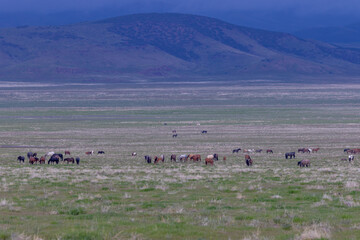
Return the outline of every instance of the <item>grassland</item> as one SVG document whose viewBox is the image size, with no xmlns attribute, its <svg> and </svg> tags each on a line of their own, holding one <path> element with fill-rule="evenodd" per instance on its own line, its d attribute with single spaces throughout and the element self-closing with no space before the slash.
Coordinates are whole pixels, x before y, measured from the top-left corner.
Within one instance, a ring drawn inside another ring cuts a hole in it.
<svg viewBox="0 0 360 240">
<path fill-rule="evenodd" d="M 360 239 L 360 166 L 358 156 L 352 164 L 339 160 L 347 156 L 342 152 L 345 147 L 360 147 L 360 85 L 288 85 L 274 84 L 266 86 L 253 85 L 239 86 L 234 83 L 224 87 L 216 83 L 179 85 L 167 83 L 156 85 L 65 85 L 43 84 L 36 85 L 0 83 L 0 239 Z M 63 152 L 68 149 L 73 155 L 81 158 L 80 165 L 38 165 L 20 164 L 16 161 L 17 155 L 24 155 L 29 151 L 37 152 L 41 155 L 49 151 Z M 216 153 L 227 158 L 226 162 L 221 160 L 208 167 L 203 163 L 170 163 L 169 154 L 187 154 L 188 152 L 204 155 Z M 237 148 L 272 149 L 275 154 L 253 153 L 254 167 L 245 166 L 243 153 L 233 154 L 231 149 Z M 296 159 L 284 159 L 284 152 L 295 151 L 301 147 L 320 147 L 319 153 L 298 154 Z M 168 161 L 158 165 L 147 165 L 142 157 L 147 154 L 152 156 L 164 154 Z M 309 158 L 312 163 L 310 168 L 299 169 L 296 164 L 298 159 Z M 84 151 L 103 150 L 105 155 L 86 156 Z M 177 130 L 178 138 L 172 138 L 172 129 Z M 207 130 L 209 134 L 201 134 L 201 130 Z M 131 156 L 131 152 L 138 152 L 136 157 Z"/>
</svg>

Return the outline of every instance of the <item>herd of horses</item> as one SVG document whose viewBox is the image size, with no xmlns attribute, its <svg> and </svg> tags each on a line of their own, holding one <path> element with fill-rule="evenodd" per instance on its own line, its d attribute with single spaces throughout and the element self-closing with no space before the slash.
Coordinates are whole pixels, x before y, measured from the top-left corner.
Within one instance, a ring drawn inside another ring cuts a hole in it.
<svg viewBox="0 0 360 240">
<path fill-rule="evenodd" d="M 183 154 L 178 157 L 174 154 L 173 153 L 170 157 L 170 161 L 173 162 L 188 162 L 186 161 L 200 162 L 201 160 L 201 155 L 199 154 Z M 162 162 L 165 162 L 165 157 L 164 155 L 156 156 L 154 157 L 154 161 L 151 156 L 147 155 L 145 155 L 144 158 L 146 162 L 146 163 L 151 164 L 153 160 L 154 165 L 155 164 Z M 219 155 L 215 153 L 216 154 L 208 155 L 207 156 L 204 161 L 206 165 L 212 165 L 214 164 L 214 160 L 217 161 L 219 160 Z M 226 161 L 226 157 L 224 155 L 223 160 Z M 132 156 L 135 156 L 133 153 Z"/>
<path fill-rule="evenodd" d="M 49 164 L 57 164 L 61 161 L 74 164 L 76 162 L 79 166 L 80 162 L 80 158 L 78 157 L 75 158 L 70 156 L 71 155 L 70 151 L 65 151 L 63 155 L 62 153 L 49 152 L 39 158 L 38 159 L 37 153 L 29 152 L 26 155 L 30 164 L 37 164 L 37 163 L 41 164 L 45 164 L 47 160 L 48 165 Z M 25 161 L 25 157 L 23 156 L 18 156 L 17 160 L 24 163 Z M 69 157 L 63 157 L 67 155 L 69 155 Z"/>
</svg>

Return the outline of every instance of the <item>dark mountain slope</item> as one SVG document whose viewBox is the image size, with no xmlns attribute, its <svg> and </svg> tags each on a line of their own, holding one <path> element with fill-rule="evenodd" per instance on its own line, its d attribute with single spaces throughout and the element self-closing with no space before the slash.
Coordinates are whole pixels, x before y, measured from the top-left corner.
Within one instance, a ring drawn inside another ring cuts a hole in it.
<svg viewBox="0 0 360 240">
<path fill-rule="evenodd" d="M 74 80 L 119 81 L 125 79 L 137 79 L 161 77 L 172 78 L 187 78 L 191 77 L 202 78 L 228 78 L 239 79 L 243 77 L 260 77 L 319 75 L 346 75 L 351 76 L 360 73 L 360 51 L 336 46 L 330 44 L 300 39 L 288 34 L 260 30 L 237 26 L 216 19 L 199 16 L 180 14 L 139 14 L 107 19 L 102 21 L 55 27 L 28 27 L 4 29 L 0 29 L 0 80 L 24 80 L 28 79 L 47 80 Z"/>
</svg>

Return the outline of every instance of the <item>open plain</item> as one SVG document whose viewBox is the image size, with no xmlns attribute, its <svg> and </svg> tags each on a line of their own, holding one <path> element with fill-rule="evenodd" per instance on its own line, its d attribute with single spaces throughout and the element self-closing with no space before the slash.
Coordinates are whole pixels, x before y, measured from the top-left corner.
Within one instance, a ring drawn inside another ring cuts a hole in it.
<svg viewBox="0 0 360 240">
<path fill-rule="evenodd" d="M 306 85 L 252 82 L 242 85 L 230 82 L 227 86 L 215 82 L 178 84 L 174 83 L 146 83 L 113 85 L 91 84 L 40 84 L 0 82 L 0 239 L 360 239 L 360 159 L 356 154 L 354 162 L 340 161 L 348 156 L 343 148 L 360 148 L 360 85 Z M 49 151 L 62 152 L 69 150 L 72 156 L 81 158 L 80 165 L 61 163 L 57 165 L 33 165 L 17 162 L 17 157 L 31 151 L 43 155 Z M 170 154 L 201 154 L 202 162 L 170 162 Z M 248 149 L 263 149 L 262 153 L 250 153 L 255 165 L 246 167 L 243 152 L 231 153 L 235 148 Z M 165 154 L 166 161 L 157 165 L 145 163 L 144 155 L 155 156 Z M 219 153 L 220 158 L 211 167 L 203 163 L 207 154 Z M 321 148 L 316 154 L 297 153 L 297 148 Z M 312 167 L 299 169 L 296 161 L 309 158 Z M 284 159 L 284 153 L 296 150 L 296 159 Z M 173 129 L 179 135 L 175 138 L 171 137 Z M 266 154 L 265 149 L 272 149 L 274 154 Z M 84 155 L 88 151 L 95 151 L 94 155 Z M 101 150 L 106 154 L 96 155 Z M 209 133 L 200 134 L 204 129 Z M 135 151 L 138 156 L 130 156 Z"/>
</svg>

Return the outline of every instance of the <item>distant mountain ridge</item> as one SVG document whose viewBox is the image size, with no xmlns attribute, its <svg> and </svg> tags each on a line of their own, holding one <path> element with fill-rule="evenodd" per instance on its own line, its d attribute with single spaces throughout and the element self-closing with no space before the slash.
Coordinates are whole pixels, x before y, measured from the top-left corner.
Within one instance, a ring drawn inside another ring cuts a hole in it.
<svg viewBox="0 0 360 240">
<path fill-rule="evenodd" d="M 360 50 L 344 48 L 326 43 L 300 39 L 290 34 L 267 31 L 233 25 L 213 18 L 184 14 L 154 14 L 129 15 L 97 21 L 63 26 L 35 27 L 24 26 L 16 28 L 0 29 L 0 80 L 45 80 L 118 81 L 139 79 L 174 78 L 180 79 L 189 78 L 205 79 L 210 78 L 232 79 L 287 76 L 330 76 L 334 75 L 345 76 L 355 76 L 360 73 Z"/>
</svg>

